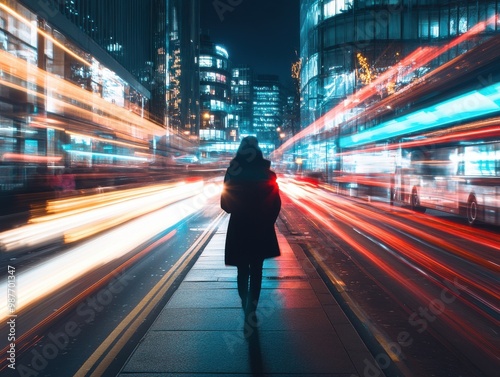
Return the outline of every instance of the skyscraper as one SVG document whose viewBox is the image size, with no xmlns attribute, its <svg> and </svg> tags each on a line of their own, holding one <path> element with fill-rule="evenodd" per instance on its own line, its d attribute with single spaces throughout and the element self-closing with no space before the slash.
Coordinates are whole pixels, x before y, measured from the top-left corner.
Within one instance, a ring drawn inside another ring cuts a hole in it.
<svg viewBox="0 0 500 377">
<path fill-rule="evenodd" d="M 167 52 L 166 56 L 167 76 L 166 86 L 167 90 L 167 111 L 169 125 L 191 136 L 198 135 L 200 123 L 199 82 L 199 66 L 198 62 L 199 50 L 199 31 L 200 25 L 199 0 L 167 0 L 166 24 L 167 36 Z M 159 34 L 160 39 L 164 36 Z"/>
<path fill-rule="evenodd" d="M 249 134 L 253 132 L 253 70 L 248 66 L 241 66 L 232 68 L 231 91 L 231 100 L 233 107 L 233 114 L 238 117 L 238 126 L 240 134 Z"/>
<path fill-rule="evenodd" d="M 277 141 L 278 137 L 278 128 L 282 126 L 283 122 L 283 107 L 284 109 L 283 92 L 277 75 L 258 75 L 254 83 L 253 108 L 253 131 L 261 141 L 273 143 Z"/>
</svg>

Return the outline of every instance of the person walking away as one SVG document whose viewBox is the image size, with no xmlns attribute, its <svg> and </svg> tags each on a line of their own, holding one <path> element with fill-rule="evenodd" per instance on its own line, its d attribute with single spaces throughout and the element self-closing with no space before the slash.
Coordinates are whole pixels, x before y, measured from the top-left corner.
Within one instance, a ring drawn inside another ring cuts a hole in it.
<svg viewBox="0 0 500 377">
<path fill-rule="evenodd" d="M 235 156 L 231 161 L 224 178 L 224 185 L 221 197 L 221 208 L 230 215 L 225 245 L 225 265 L 237 266 L 237 282 L 238 292 L 244 312 L 251 315 L 256 310 L 261 291 L 263 263 L 265 259 L 280 256 L 280 251 L 274 226 L 281 208 L 281 202 L 276 174 L 270 168 L 271 161 L 264 159 L 256 137 L 250 136 L 243 138 Z"/>
</svg>

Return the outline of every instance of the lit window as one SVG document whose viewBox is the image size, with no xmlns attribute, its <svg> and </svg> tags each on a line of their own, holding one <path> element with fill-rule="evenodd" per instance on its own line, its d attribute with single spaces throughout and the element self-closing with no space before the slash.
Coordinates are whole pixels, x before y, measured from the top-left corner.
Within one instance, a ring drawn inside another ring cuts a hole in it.
<svg viewBox="0 0 500 377">
<path fill-rule="evenodd" d="M 324 18 L 326 19 L 331 17 L 335 15 L 335 4 L 336 0 L 330 0 L 324 4 L 324 10 L 323 8 L 324 14 Z"/>
<path fill-rule="evenodd" d="M 213 65 L 213 61 L 212 57 L 208 56 L 200 56 L 199 61 L 199 62 L 200 67 L 212 67 Z"/>
<path fill-rule="evenodd" d="M 221 74 L 217 74 L 219 73 L 215 74 L 215 78 L 217 79 L 213 80 L 214 81 L 224 83 L 226 83 L 226 76 Z"/>
<path fill-rule="evenodd" d="M 432 21 L 430 27 L 430 34 L 431 38 L 438 38 L 439 36 L 439 25 L 438 21 Z"/>
<path fill-rule="evenodd" d="M 346 12 L 351 6 L 352 8 L 352 1 L 336 0 L 330 0 L 325 2 L 323 7 L 324 19 L 327 19 L 336 15 L 342 13 Z"/>
</svg>

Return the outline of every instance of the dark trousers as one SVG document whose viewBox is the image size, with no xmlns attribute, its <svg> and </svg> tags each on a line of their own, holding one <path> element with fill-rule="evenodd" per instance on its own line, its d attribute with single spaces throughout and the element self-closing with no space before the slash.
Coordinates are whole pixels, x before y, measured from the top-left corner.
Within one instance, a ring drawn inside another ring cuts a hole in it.
<svg viewBox="0 0 500 377">
<path fill-rule="evenodd" d="M 237 265 L 237 280 L 238 292 L 242 302 L 243 309 L 254 311 L 256 308 L 260 295 L 262 280 L 262 276 L 263 260 L 252 262 L 252 263 Z"/>
</svg>

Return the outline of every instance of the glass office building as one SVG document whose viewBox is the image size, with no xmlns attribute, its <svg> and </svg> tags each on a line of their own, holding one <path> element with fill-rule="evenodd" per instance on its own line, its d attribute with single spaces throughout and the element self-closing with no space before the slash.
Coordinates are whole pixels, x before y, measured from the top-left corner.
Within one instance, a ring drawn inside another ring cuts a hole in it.
<svg viewBox="0 0 500 377">
<path fill-rule="evenodd" d="M 283 107 L 284 109 L 283 92 L 277 75 L 258 75 L 254 83 L 253 118 L 253 131 L 262 142 L 277 143 L 279 129 L 283 124 Z"/>
<path fill-rule="evenodd" d="M 197 74 L 197 60 L 199 44 L 199 0 L 84 0 L 47 0 L 42 2 L 37 0 L 22 0 L 24 4 L 74 40 L 83 50 L 87 50 L 128 81 L 137 81 L 139 87 L 144 87 L 148 97 L 146 108 L 149 112 L 149 117 L 159 123 L 171 126 L 177 130 L 196 135 L 199 123 L 199 102 L 192 98 L 198 98 L 198 82 L 194 78 Z M 132 93 L 127 95 L 126 101 L 140 102 L 145 100 Z"/>
<path fill-rule="evenodd" d="M 199 77 L 200 85 L 200 106 L 201 120 L 199 136 L 201 140 L 223 141 L 228 139 L 228 115 L 230 112 L 230 89 L 231 71 L 229 65 L 229 56 L 227 50 L 223 47 L 211 41 L 207 35 L 201 35 L 200 48 L 199 65 L 200 73 Z"/>
<path fill-rule="evenodd" d="M 68 18 L 68 12 L 78 12 L 74 1 L 1 1 L 0 6 L 0 111 L 0 155 L 2 159 L 0 166 L 0 191 L 23 190 L 40 169 L 48 170 L 50 174 L 65 168 L 93 169 L 98 166 L 115 167 L 136 167 L 148 161 L 154 161 L 160 150 L 169 154 L 173 145 L 178 149 L 192 147 L 184 138 L 180 138 L 174 130 L 152 121 L 148 111 L 152 95 L 139 78 L 117 61 L 114 54 L 91 38 L 87 32 L 97 31 L 94 27 L 87 29 Z M 90 14 L 84 19 L 93 20 Z M 159 140 L 163 143 L 160 149 Z"/>
<path fill-rule="evenodd" d="M 138 43 L 133 35 L 137 35 L 141 38 L 146 38 L 146 27 L 149 14 L 147 9 L 140 9 L 136 6 L 129 11 L 119 7 L 117 1 L 100 2 L 96 1 L 56 0 L 39 1 L 35 0 L 23 0 L 21 1 L 9 1 L 5 4 L 14 8 L 23 6 L 36 15 L 41 28 L 64 44 L 73 45 L 76 53 L 90 61 L 92 57 L 120 79 L 111 78 L 111 74 L 96 73 L 96 64 L 88 66 L 77 59 L 70 63 L 71 56 L 64 54 L 57 56 L 47 54 L 43 55 L 39 47 L 35 53 L 38 66 L 73 82 L 86 89 L 125 106 L 135 109 L 141 108 L 141 112 L 149 110 L 150 90 L 132 73 L 151 60 L 151 47 L 141 46 L 136 50 Z M 43 43 L 50 49 L 52 43 L 39 37 L 34 44 L 35 49 Z M 116 93 L 126 86 L 130 88 L 123 91 L 123 99 Z M 103 79 L 107 81 L 114 80 L 114 84 L 102 84 Z M 128 35 L 124 26 L 117 25 L 129 24 Z M 9 24 L 9 19 L 4 23 Z M 115 9 L 121 9 L 118 13 Z"/>
<path fill-rule="evenodd" d="M 301 73 L 301 127 L 306 127 L 362 87 L 367 85 L 390 67 L 396 65 L 419 47 L 431 46 L 442 47 L 450 41 L 475 27 L 478 23 L 489 20 L 497 15 L 500 7 L 498 0 L 458 1 L 412 0 L 301 0 L 300 27 L 302 68 Z M 468 50 L 478 42 L 476 38 L 482 38 L 497 31 L 500 26 L 497 22 L 489 22 L 482 34 L 454 46 L 426 65 L 408 75 L 404 75 L 404 80 L 394 82 L 392 88 L 386 88 L 381 92 L 381 96 L 392 93 L 417 78 Z M 345 119 L 336 119 L 340 122 Z"/>
<path fill-rule="evenodd" d="M 153 45 L 150 41 L 152 37 L 151 28 L 155 26 L 150 17 L 156 14 L 165 13 L 164 9 L 166 4 L 164 0 L 148 0 L 139 2 L 134 0 L 84 0 L 52 0 L 45 3 L 53 3 L 64 16 L 112 56 L 129 71 L 138 73 L 143 69 L 146 62 L 152 61 Z"/>
<path fill-rule="evenodd" d="M 247 66 L 240 66 L 232 69 L 231 92 L 231 100 L 233 107 L 233 114 L 238 121 L 238 128 L 241 135 L 251 134 L 253 131 L 253 70 Z"/>
</svg>

